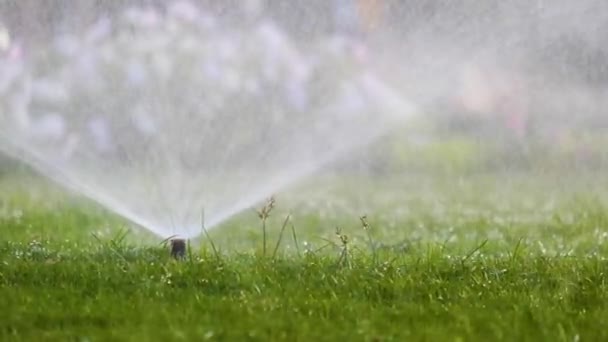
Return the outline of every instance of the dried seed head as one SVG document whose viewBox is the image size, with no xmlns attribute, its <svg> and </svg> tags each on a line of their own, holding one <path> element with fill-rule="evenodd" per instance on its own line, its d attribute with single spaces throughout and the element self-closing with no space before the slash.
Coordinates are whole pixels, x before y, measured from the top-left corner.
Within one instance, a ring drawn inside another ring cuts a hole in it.
<svg viewBox="0 0 608 342">
<path fill-rule="evenodd" d="M 267 200 L 267 201 L 261 209 L 257 211 L 258 215 L 260 219 L 265 220 L 270 216 L 270 214 L 274 207 L 276 202 L 274 195 Z"/>
<path fill-rule="evenodd" d="M 362 226 L 364 230 L 369 230 L 370 228 L 369 222 L 367 220 L 367 216 L 365 215 L 363 216 L 361 216 L 360 219 Z"/>
</svg>

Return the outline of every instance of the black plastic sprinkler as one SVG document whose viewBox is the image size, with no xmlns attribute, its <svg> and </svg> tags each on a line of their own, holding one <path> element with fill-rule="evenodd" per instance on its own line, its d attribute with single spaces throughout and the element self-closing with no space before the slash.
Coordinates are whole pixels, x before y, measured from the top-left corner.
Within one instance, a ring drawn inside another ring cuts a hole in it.
<svg viewBox="0 0 608 342">
<path fill-rule="evenodd" d="M 171 256 L 175 258 L 176 259 L 181 259 L 185 258 L 186 254 L 187 245 L 185 239 L 175 238 L 177 239 L 174 239 L 170 240 L 170 250 Z"/>
</svg>

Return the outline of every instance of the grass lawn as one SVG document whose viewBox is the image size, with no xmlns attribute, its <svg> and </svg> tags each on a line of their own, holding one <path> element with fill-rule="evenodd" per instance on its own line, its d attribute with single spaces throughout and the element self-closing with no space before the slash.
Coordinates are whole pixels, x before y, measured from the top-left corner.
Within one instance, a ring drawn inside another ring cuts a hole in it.
<svg viewBox="0 0 608 342">
<path fill-rule="evenodd" d="M 357 188 L 346 182 L 318 181 L 316 187 L 302 186 L 277 197 L 277 207 L 268 221 L 267 251 L 264 256 L 261 225 L 254 212 L 245 212 L 211 233 L 216 251 L 206 239 L 191 241 L 191 251 L 183 261 L 173 260 L 157 238 L 135 231 L 123 235 L 124 222 L 92 204 L 35 180 L 5 177 L 0 187 L 0 340 L 14 341 L 59 340 L 97 341 L 196 340 L 245 340 L 460 341 L 481 340 L 579 341 L 608 340 L 608 330 L 603 327 L 608 311 L 607 281 L 608 197 L 600 177 L 534 175 L 486 175 L 459 177 L 410 176 L 403 180 L 357 181 Z M 292 215 L 277 249 L 276 243 L 288 211 Z M 360 221 L 364 213 L 369 227 Z"/>
</svg>

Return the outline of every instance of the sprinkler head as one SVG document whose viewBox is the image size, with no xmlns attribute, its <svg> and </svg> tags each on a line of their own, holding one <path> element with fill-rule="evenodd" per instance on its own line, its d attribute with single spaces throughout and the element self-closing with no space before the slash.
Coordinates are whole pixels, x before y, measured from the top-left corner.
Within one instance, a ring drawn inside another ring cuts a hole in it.
<svg viewBox="0 0 608 342">
<path fill-rule="evenodd" d="M 170 240 L 170 248 L 171 256 L 175 258 L 176 259 L 181 259 L 185 258 L 186 254 L 186 240 L 177 238 L 175 239 Z"/>
</svg>

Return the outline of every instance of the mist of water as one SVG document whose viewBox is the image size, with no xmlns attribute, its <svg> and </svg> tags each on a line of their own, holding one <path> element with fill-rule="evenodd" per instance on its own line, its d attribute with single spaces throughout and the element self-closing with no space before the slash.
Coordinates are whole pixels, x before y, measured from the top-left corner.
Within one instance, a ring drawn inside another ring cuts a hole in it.
<svg viewBox="0 0 608 342">
<path fill-rule="evenodd" d="M 608 104 L 608 49 L 603 41 L 608 34 L 608 5 L 601 0 L 567 1 L 520 0 L 502 1 L 395 0 L 375 1 L 293 1 L 287 6 L 269 0 L 233 2 L 222 1 L 176 1 L 162 6 L 153 1 L 132 1 L 133 6 L 85 1 L 77 6 L 56 0 L 45 6 L 25 1 L 22 6 L 4 6 L 2 18 L 10 29 L 0 31 L 0 148 L 58 182 L 89 197 L 130 220 L 161 236 L 176 234 L 188 237 L 200 234 L 200 214 L 204 210 L 209 228 L 339 158 L 367 145 L 416 114 L 433 119 L 438 126 L 473 128 L 474 123 L 491 122 L 487 142 L 505 133 L 521 144 L 538 136 L 553 143 L 567 132 L 602 130 L 608 126 L 605 109 Z M 59 12 L 66 14 L 59 21 L 50 15 Z"/>
<path fill-rule="evenodd" d="M 209 228 L 305 176 L 348 151 L 367 144 L 413 113 L 413 107 L 376 77 L 356 55 L 357 43 L 347 38 L 331 37 L 311 42 L 308 46 L 298 44 L 268 19 L 244 26 L 228 25 L 187 2 L 177 2 L 163 10 L 133 7 L 112 17 L 102 17 L 84 32 L 69 32 L 56 37 L 39 51 L 21 51 L 19 46 L 11 47 L 2 64 L 4 98 L 0 129 L 1 147 L 7 153 L 31 165 L 44 175 L 87 196 L 119 214 L 161 236 L 177 235 L 191 237 L 201 233 L 201 214 L 203 210 Z"/>
</svg>

